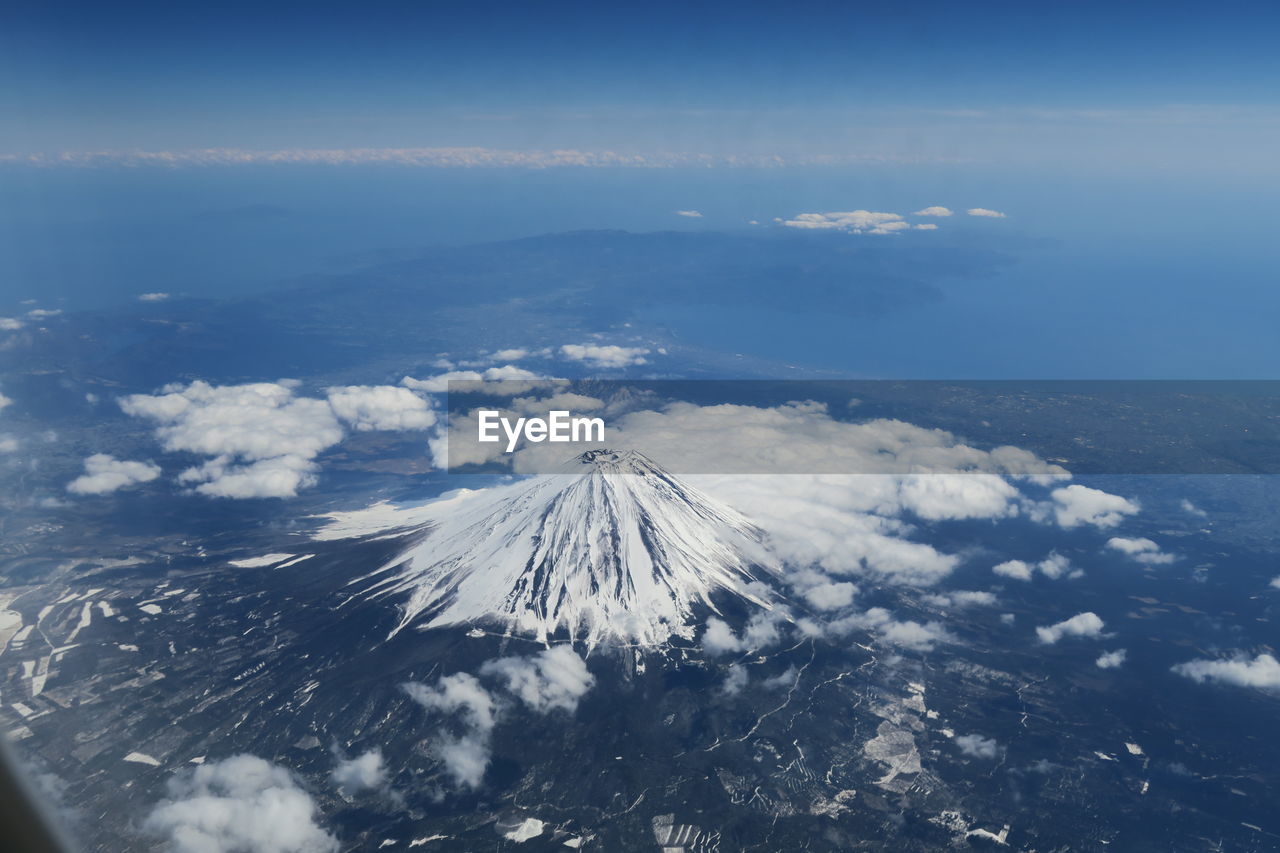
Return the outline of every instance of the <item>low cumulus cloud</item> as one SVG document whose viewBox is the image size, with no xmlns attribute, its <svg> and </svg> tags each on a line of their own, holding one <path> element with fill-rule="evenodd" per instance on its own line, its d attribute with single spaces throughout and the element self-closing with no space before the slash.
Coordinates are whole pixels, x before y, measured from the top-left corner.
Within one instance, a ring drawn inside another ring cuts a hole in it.
<svg viewBox="0 0 1280 853">
<path fill-rule="evenodd" d="M 782 639 L 779 629 L 780 615 L 768 612 L 762 612 L 755 615 L 748 621 L 740 637 L 734 631 L 724 620 L 714 617 L 708 619 L 701 641 L 704 651 L 712 656 L 763 650 L 775 645 Z"/>
<path fill-rule="evenodd" d="M 1164 553 L 1154 541 L 1146 537 L 1135 538 L 1113 537 L 1106 543 L 1108 548 L 1118 551 L 1145 565 L 1160 565 L 1172 563 L 1177 558 L 1173 555 Z"/>
<path fill-rule="evenodd" d="M 164 301 L 170 298 L 170 294 L 166 292 L 149 292 L 138 294 L 138 300 L 144 302 L 157 302 Z"/>
<path fill-rule="evenodd" d="M 560 644 L 531 657 L 506 657 L 485 663 L 480 670 L 483 675 L 493 676 L 502 681 L 505 689 L 534 711 L 545 713 L 557 709 L 574 712 L 582 696 L 591 688 L 595 680 L 583 660 L 570 646 Z"/>
<path fill-rule="evenodd" d="M 330 777 L 335 786 L 343 793 L 349 796 L 366 791 L 383 789 L 388 785 L 389 775 L 381 749 L 373 748 L 355 757 L 339 760 Z"/>
<path fill-rule="evenodd" d="M 570 646 L 556 646 L 531 656 L 501 658 L 485 663 L 480 670 L 481 675 L 500 682 L 500 691 L 490 691 L 475 675 L 459 673 L 441 677 L 434 686 L 411 681 L 401 686 L 410 698 L 425 709 L 453 718 L 454 731 L 441 727 L 435 734 L 434 751 L 456 788 L 478 789 L 483 783 L 484 774 L 490 762 L 492 733 L 510 696 L 534 712 L 544 714 L 559 710 L 573 713 L 583 695 L 593 686 L 594 680 L 585 663 Z"/>
<path fill-rule="evenodd" d="M 1104 627 L 1104 621 L 1093 612 L 1083 612 L 1055 624 L 1036 628 L 1036 636 L 1042 644 L 1055 644 L 1064 638 L 1071 637 L 1080 637 L 1087 638 L 1100 636 Z"/>
<path fill-rule="evenodd" d="M 1072 484 L 1055 490 L 1051 493 L 1053 517 L 1062 528 L 1072 528 L 1086 524 L 1102 529 L 1115 528 L 1127 517 L 1136 514 L 1140 511 L 1139 505 L 1125 498 L 1078 484 Z"/>
<path fill-rule="evenodd" d="M 1127 652 L 1124 648 L 1113 651 L 1104 653 L 1096 659 L 1095 663 L 1098 668 L 1105 669 L 1113 669 L 1121 667 L 1127 658 Z"/>
<path fill-rule="evenodd" d="M 855 234 L 887 235 L 909 230 L 937 230 L 937 225 L 933 223 L 913 224 L 908 222 L 902 214 L 859 209 L 854 211 L 810 213 L 801 213 L 790 219 L 775 218 L 775 222 L 792 229 L 838 231 Z M 911 215 L 916 217 L 943 218 L 952 216 L 954 212 L 947 207 L 935 205 L 915 211 Z M 970 217 L 1005 218 L 1005 213 L 984 208 L 970 208 L 966 212 Z"/>
<path fill-rule="evenodd" d="M 155 395 L 133 394 L 118 401 L 125 414 L 153 421 L 165 451 L 197 453 L 212 458 L 179 474 L 179 481 L 208 496 L 234 498 L 286 498 L 316 483 L 316 455 L 344 440 L 347 426 L 357 430 L 423 430 L 435 424 L 435 415 L 427 403 L 409 390 L 392 386 L 349 386 L 329 389 L 327 399 L 297 396 L 294 383 L 285 382 L 216 386 L 200 380 L 187 385 L 168 386 Z"/>
<path fill-rule="evenodd" d="M 328 401 L 337 417 L 358 431 L 399 431 L 428 429 L 437 423 L 436 414 L 426 400 L 404 387 L 388 386 L 346 386 L 327 388 Z"/>
<path fill-rule="evenodd" d="M 1033 576 L 1033 566 L 1024 561 L 1018 560 L 1009 560 L 996 565 L 991 569 L 995 574 L 1012 579 L 1022 581 L 1030 581 Z"/>
<path fill-rule="evenodd" d="M 142 825 L 145 832 L 160 839 L 171 853 L 328 853 L 339 850 L 339 842 L 318 824 L 316 803 L 288 770 L 251 755 L 239 755 L 180 772 L 168 782 L 167 797 L 148 814 Z"/>
<path fill-rule="evenodd" d="M 674 212 L 678 216 L 688 218 L 703 218 L 703 214 L 699 211 L 690 209 L 691 210 L 678 210 Z"/>
<path fill-rule="evenodd" d="M 915 651 L 924 652 L 932 650 L 936 644 L 954 642 L 954 639 L 941 623 L 934 621 L 923 623 L 912 620 L 898 621 L 886 608 L 874 607 L 862 613 L 852 615 L 830 623 L 825 628 L 827 633 L 841 635 L 857 629 L 866 630 L 888 645 Z"/>
<path fill-rule="evenodd" d="M 953 741 L 964 755 L 981 759 L 994 759 L 998 757 L 1000 752 L 999 744 L 995 739 L 983 737 L 975 734 L 957 736 Z"/>
<path fill-rule="evenodd" d="M 23 328 L 24 324 L 20 319 L 9 317 L 0 317 L 0 331 L 16 331 Z"/>
<path fill-rule="evenodd" d="M 402 686 L 411 699 L 426 709 L 457 717 L 463 729 L 462 734 L 452 734 L 443 729 L 438 732 L 434 750 L 456 787 L 474 789 L 479 788 L 490 760 L 490 738 L 496 719 L 496 704 L 494 698 L 475 676 L 467 673 L 457 673 L 440 678 L 434 687 L 411 681 Z"/>
<path fill-rule="evenodd" d="M 805 230 L 836 230 L 856 234 L 886 235 L 911 228 L 900 213 L 877 212 L 859 209 L 845 212 L 811 213 L 803 213 L 790 220 L 780 220 L 782 225 L 786 227 Z"/>
<path fill-rule="evenodd" d="M 14 403 L 12 399 L 0 392 L 0 412 Z"/>
<path fill-rule="evenodd" d="M 984 607 L 997 605 L 998 599 L 994 594 L 986 591 L 954 591 L 950 592 L 924 595 L 921 600 L 925 603 L 938 607 L 959 609 L 973 607 Z"/>
<path fill-rule="evenodd" d="M 1251 660 L 1245 655 L 1238 655 L 1232 658 L 1219 660 L 1198 659 L 1173 666 L 1172 671 L 1199 683 L 1212 682 L 1271 691 L 1280 690 L 1280 663 L 1272 654 L 1260 653 Z"/>
<path fill-rule="evenodd" d="M 94 454 L 84 461 L 85 473 L 68 483 L 67 490 L 73 494 L 84 495 L 99 495 L 109 493 L 138 484 L 153 481 L 159 477 L 161 469 L 154 464 L 136 461 L 119 460 L 108 454 Z"/>
<path fill-rule="evenodd" d="M 852 602 L 858 589 L 855 585 L 849 582 L 832 582 L 828 581 L 810 586 L 803 590 L 802 595 L 809 605 L 817 610 L 823 611 L 836 610 L 848 607 Z"/>
<path fill-rule="evenodd" d="M 749 682 L 749 674 L 746 668 L 740 665 L 731 665 L 726 674 L 725 679 L 720 688 L 722 694 L 726 696 L 733 696 L 739 694 L 746 686 Z"/>
<path fill-rule="evenodd" d="M 1181 509 L 1185 512 L 1202 518 L 1207 517 L 1208 513 L 1194 504 L 1193 502 L 1188 499 L 1183 499 L 1180 504 Z"/>
<path fill-rule="evenodd" d="M 1073 568 L 1068 558 L 1056 552 L 1052 553 L 1044 559 L 1033 564 L 1020 560 L 1008 560 L 992 567 L 993 573 L 1013 580 L 1030 581 L 1037 572 L 1045 577 L 1056 580 L 1063 577 L 1076 578 L 1083 576 L 1082 570 Z"/>
<path fill-rule="evenodd" d="M 497 394 L 526 392 L 542 385 L 562 381 L 544 377 L 533 371 L 509 364 L 489 368 L 483 371 L 471 370 L 452 370 L 422 379 L 406 376 L 401 381 L 401 385 L 408 389 L 429 393 L 444 393 L 448 391 L 448 382 L 453 381 L 484 382 L 493 383 L 485 387 L 486 392 Z"/>
<path fill-rule="evenodd" d="M 572 344 L 562 346 L 559 351 L 566 358 L 572 361 L 584 362 L 593 367 L 606 368 L 619 368 L 647 364 L 646 356 L 651 352 L 648 348 L 626 347 L 616 345 Z"/>
</svg>

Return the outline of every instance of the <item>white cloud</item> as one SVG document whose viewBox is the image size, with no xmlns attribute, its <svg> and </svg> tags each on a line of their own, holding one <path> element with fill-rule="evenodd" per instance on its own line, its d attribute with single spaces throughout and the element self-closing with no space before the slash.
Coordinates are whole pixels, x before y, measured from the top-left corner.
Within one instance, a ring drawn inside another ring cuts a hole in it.
<svg viewBox="0 0 1280 853">
<path fill-rule="evenodd" d="M 1144 537 L 1136 538 L 1113 537 L 1106 543 L 1109 548 L 1122 552 L 1136 561 L 1149 565 L 1169 564 L 1175 561 L 1176 557 L 1170 554 L 1163 553 L 1158 545 L 1153 540 Z"/>
<path fill-rule="evenodd" d="M 1280 589 L 1280 575 L 1275 578 L 1274 577 L 1270 583 L 1270 587 Z"/>
<path fill-rule="evenodd" d="M 491 756 L 492 733 L 503 705 L 475 676 L 467 673 L 456 673 L 440 678 L 434 687 L 412 681 L 401 685 L 409 697 L 424 708 L 457 717 L 463 730 L 459 736 L 442 729 L 437 732 L 436 753 L 456 787 L 476 789 L 480 787 Z M 501 658 L 485 663 L 480 670 L 481 674 L 501 681 L 508 692 L 533 711 L 544 714 L 556 709 L 573 712 L 594 681 L 583 660 L 568 646 L 555 646 L 534 656 Z"/>
<path fill-rule="evenodd" d="M 713 656 L 729 653 L 763 650 L 776 644 L 780 638 L 778 627 L 779 618 L 776 614 L 762 612 L 755 615 L 748 622 L 740 639 L 726 622 L 716 617 L 709 618 L 701 640 L 704 651 Z"/>
<path fill-rule="evenodd" d="M 645 356 L 651 352 L 646 348 L 625 347 L 614 345 L 598 345 L 590 344 L 574 345 L 562 345 L 560 352 L 571 361 L 584 361 L 595 367 L 614 368 L 646 364 Z"/>
<path fill-rule="evenodd" d="M 86 473 L 71 481 L 66 488 L 70 493 L 84 495 L 96 495 L 110 493 L 122 488 L 154 480 L 161 474 L 161 469 L 153 464 L 135 461 L 118 460 L 107 454 L 94 454 L 86 459 L 84 465 Z"/>
<path fill-rule="evenodd" d="M 931 223 L 924 223 L 912 226 L 914 230 L 922 230 L 931 231 L 938 230 L 938 225 Z"/>
<path fill-rule="evenodd" d="M 359 431 L 385 430 L 390 431 L 419 430 L 430 428 L 436 424 L 437 417 L 428 402 L 405 387 L 387 386 L 347 386 L 327 388 L 328 401 L 334 412 L 340 419 Z"/>
<path fill-rule="evenodd" d="M 883 212 L 874 212 L 861 209 L 847 212 L 803 213 L 790 220 L 782 220 L 782 224 L 787 227 L 806 230 L 838 230 L 850 233 L 883 235 L 910 228 L 909 223 L 905 222 L 900 214 Z"/>
<path fill-rule="evenodd" d="M 1006 214 L 994 210 L 983 208 L 971 208 L 966 211 L 968 215 L 977 217 L 998 218 L 1005 218 Z"/>
<path fill-rule="evenodd" d="M 1280 663 L 1273 655 L 1263 653 L 1250 660 L 1245 655 L 1225 660 L 1196 659 L 1173 667 L 1173 671 L 1197 682 L 1214 681 L 1238 686 L 1272 690 L 1280 689 Z"/>
<path fill-rule="evenodd" d="M 914 212 L 912 215 L 918 216 L 941 217 L 948 217 L 953 215 L 953 211 L 943 206 L 930 206 Z"/>
<path fill-rule="evenodd" d="M 314 472 L 317 467 L 310 459 L 295 455 L 284 455 L 241 465 L 233 464 L 231 456 L 219 456 L 199 466 L 187 469 L 179 474 L 178 481 L 182 483 L 197 483 L 196 492 L 211 497 L 238 499 L 292 497 L 302 489 L 315 485 L 316 479 Z"/>
<path fill-rule="evenodd" d="M 213 457 L 212 461 L 182 473 L 183 481 L 200 483 L 196 490 L 205 495 L 231 497 L 283 497 L 295 494 L 299 488 L 314 483 L 314 456 L 343 439 L 344 432 L 331 406 L 324 400 L 295 397 L 292 386 L 275 382 L 216 387 L 199 380 L 186 386 L 169 387 L 159 396 L 136 394 L 120 399 L 121 408 L 128 414 L 157 422 L 156 432 L 167 451 L 186 451 Z"/>
<path fill-rule="evenodd" d="M 440 678 L 434 687 L 415 682 L 407 682 L 403 687 L 411 699 L 424 707 L 448 713 L 460 713 L 470 729 L 486 732 L 491 731 L 496 722 L 496 710 L 494 698 L 475 676 L 468 673 L 456 673 Z"/>
<path fill-rule="evenodd" d="M 1113 651 L 1104 653 L 1097 658 L 1095 663 L 1098 668 L 1105 669 L 1111 669 L 1120 667 L 1125 662 L 1127 655 L 1127 651 L 1123 649 Z"/>
<path fill-rule="evenodd" d="M 33 319 L 43 319 L 58 316 L 63 313 L 61 309 L 44 309 L 38 308 L 27 311 L 27 316 Z"/>
<path fill-rule="evenodd" d="M 1198 507 L 1188 499 L 1182 499 L 1180 506 L 1184 512 L 1201 517 L 1207 517 L 1207 513 Z"/>
<path fill-rule="evenodd" d="M 925 520 L 947 520 L 1008 517 L 1017 514 L 1016 501 L 1018 490 L 999 476 L 975 473 L 961 476 L 931 475 L 903 477 L 900 484 L 900 498 L 904 506 Z"/>
<path fill-rule="evenodd" d="M 137 296 L 138 300 L 144 302 L 155 302 L 164 301 L 170 298 L 170 294 L 166 292 L 150 292 L 146 293 L 142 293 Z"/>
<path fill-rule="evenodd" d="M 156 395 L 134 394 L 118 400 L 125 414 L 154 421 L 157 435 L 167 452 L 189 452 L 211 457 L 205 462 L 181 472 L 179 482 L 195 484 L 195 491 L 208 496 L 235 498 L 286 498 L 315 483 L 316 456 L 345 438 L 344 422 L 359 431 L 425 429 L 435 424 L 436 416 L 428 403 L 407 389 L 393 386 L 347 386 L 328 389 L 327 400 L 296 396 L 294 382 L 259 383 L 219 386 L 196 380 L 189 385 L 170 385 Z"/>
<path fill-rule="evenodd" d="M 15 331 L 23 328 L 24 324 L 18 318 L 0 317 L 0 330 L 5 331 Z"/>
<path fill-rule="evenodd" d="M 742 691 L 749 681 L 749 674 L 744 666 L 736 665 L 730 665 L 724 681 L 721 687 L 722 694 L 729 696 L 736 695 Z"/>
<path fill-rule="evenodd" d="M 557 645 L 531 657 L 505 657 L 485 663 L 480 670 L 481 674 L 495 676 L 503 680 L 505 688 L 533 710 L 543 714 L 556 708 L 572 712 L 576 710 L 579 700 L 590 688 L 595 680 L 581 657 L 568 645 Z"/>
<path fill-rule="evenodd" d="M 12 404 L 13 400 L 2 393 L 0 393 L 0 411 L 1 411 Z"/>
<path fill-rule="evenodd" d="M 674 212 L 677 216 L 689 218 L 703 218 L 703 214 L 696 210 L 678 210 Z"/>
<path fill-rule="evenodd" d="M 436 753 L 456 786 L 476 789 L 480 787 L 491 756 L 490 739 L 496 720 L 496 704 L 493 697 L 474 676 L 467 673 L 457 673 L 440 678 L 434 687 L 414 682 L 404 683 L 403 688 L 413 701 L 430 710 L 459 715 L 465 730 L 461 736 L 451 735 L 442 730 L 438 733 Z"/>
<path fill-rule="evenodd" d="M 239 755 L 181 772 L 168 782 L 168 796 L 147 815 L 142 828 L 165 841 L 167 848 L 174 853 L 328 853 L 339 849 L 337 840 L 316 823 L 317 809 L 313 800 L 286 769 L 250 755 Z"/>
<path fill-rule="evenodd" d="M 498 383 L 491 386 L 486 386 L 485 390 L 492 393 L 523 393 L 545 384 L 552 384 L 561 381 L 543 377 L 536 373 L 513 365 L 504 365 L 489 368 L 482 372 L 474 370 L 453 370 L 424 379 L 418 379 L 406 376 L 401 381 L 401 385 L 409 389 L 431 393 L 443 393 L 448 391 L 448 382 L 453 381 L 464 381 Z"/>
<path fill-rule="evenodd" d="M 950 642 L 952 639 L 949 633 L 937 622 L 920 623 L 910 620 L 899 622 L 889 622 L 875 629 L 882 640 L 889 644 L 918 651 L 930 651 L 937 642 Z"/>
<path fill-rule="evenodd" d="M 993 573 L 1019 581 L 1030 581 L 1036 571 L 1051 579 L 1057 579 L 1064 576 L 1074 578 L 1082 576 L 1083 572 L 1077 569 L 1072 569 L 1068 558 L 1056 552 L 1053 552 L 1044 559 L 1033 565 L 1021 560 L 1011 560 L 1003 562 L 993 567 Z"/>
<path fill-rule="evenodd" d="M 887 644 L 916 651 L 930 651 L 938 642 L 952 642 L 953 638 L 939 622 L 896 621 L 886 608 L 874 607 L 861 614 L 855 614 L 832 623 L 827 628 L 838 635 L 853 629 L 862 629 L 870 631 Z"/>
<path fill-rule="evenodd" d="M 994 594 L 984 591 L 951 591 L 953 592 L 926 595 L 921 598 L 924 602 L 938 607 L 949 608 L 961 608 L 979 606 L 993 606 L 999 602 Z"/>
<path fill-rule="evenodd" d="M 1072 571 L 1070 562 L 1068 558 L 1056 552 L 1054 552 L 1037 564 L 1037 568 L 1044 576 L 1055 580 L 1064 576 L 1071 577 L 1078 577 L 1084 573 L 1077 570 Z"/>
<path fill-rule="evenodd" d="M 708 654 L 717 655 L 740 651 L 742 647 L 741 642 L 732 629 L 725 621 L 715 617 L 707 619 L 707 624 L 702 637 L 702 647 Z"/>
<path fill-rule="evenodd" d="M 384 788 L 388 781 L 388 773 L 381 750 L 375 748 L 353 758 L 340 760 L 331 774 L 332 781 L 344 794 L 352 795 L 368 790 Z"/>
<path fill-rule="evenodd" d="M 963 754 L 972 757 L 984 759 L 993 759 L 999 756 L 1000 749 L 996 740 L 975 734 L 956 736 L 954 742 Z"/>
<path fill-rule="evenodd" d="M 996 565 L 991 569 L 995 574 L 1017 580 L 1024 581 L 1030 581 L 1033 574 L 1033 570 L 1032 566 L 1025 562 L 1020 560 L 1009 560 Z"/>
<path fill-rule="evenodd" d="M 20 448 L 21 444 L 18 439 L 12 436 L 0 434 L 0 453 L 11 453 L 15 452 Z"/>
<path fill-rule="evenodd" d="M 1072 528 L 1085 523 L 1103 529 L 1115 527 L 1128 515 L 1134 515 L 1141 509 L 1136 503 L 1119 496 L 1078 484 L 1055 489 L 1051 494 L 1054 517 L 1061 527 Z"/>
<path fill-rule="evenodd" d="M 826 582 L 805 589 L 802 594 L 808 603 L 817 610 L 833 610 L 847 607 L 851 604 L 858 587 L 848 582 Z"/>
<path fill-rule="evenodd" d="M 490 358 L 496 361 L 517 361 L 528 357 L 529 351 L 523 348 L 510 348 L 498 350 L 492 353 Z"/>
<path fill-rule="evenodd" d="M 1100 635 L 1104 627 L 1103 620 L 1091 612 L 1083 612 L 1050 626 L 1036 628 L 1036 633 L 1040 642 L 1046 644 L 1054 644 L 1066 637 L 1096 637 Z"/>
</svg>

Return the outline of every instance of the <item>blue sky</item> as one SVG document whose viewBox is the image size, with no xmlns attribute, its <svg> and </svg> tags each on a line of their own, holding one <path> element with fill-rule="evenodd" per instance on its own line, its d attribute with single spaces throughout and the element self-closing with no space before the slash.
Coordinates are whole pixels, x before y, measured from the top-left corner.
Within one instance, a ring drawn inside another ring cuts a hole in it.
<svg viewBox="0 0 1280 853">
<path fill-rule="evenodd" d="M 914 211 L 930 205 L 1006 210 L 1006 220 L 948 219 L 925 242 L 991 249 L 1015 259 L 992 277 L 949 288 L 947 301 L 850 329 L 841 317 L 810 317 L 782 329 L 771 311 L 723 322 L 723 349 L 752 339 L 777 359 L 808 352 L 809 361 L 864 374 L 1098 376 L 1270 376 L 1277 357 L 1274 218 L 1280 147 L 1280 8 L 1273 3 L 774 3 L 269 4 L 47 3 L 11 7 L 0 39 L 0 298 L 48 298 L 69 309 L 133 299 L 140 290 L 227 296 L 282 285 L 303 273 L 351 268 L 383 248 L 413 249 L 583 229 L 740 231 L 814 211 Z M 416 165 L 501 163 L 545 166 L 559 148 L 596 169 L 441 169 Z M 29 168 L 26 157 L 57 166 L 62 153 L 97 166 L 151 164 L 145 169 Z M 678 169 L 617 169 L 634 156 Z M 242 222 L 235 216 L 263 205 L 282 215 Z M 792 168 L 730 168 L 736 158 Z M 831 234 L 831 240 L 898 240 L 894 238 Z M 441 156 L 435 149 L 460 146 L 481 150 Z M 671 313 L 662 322 L 703 324 Z"/>
<path fill-rule="evenodd" d="M 1275 173 L 1270 152 L 1280 139 L 1280 66 L 1274 44 L 1280 10 L 1264 3 L 908 3 L 671 4 L 526 3 L 212 4 L 51 2 L 13 9 L 0 36 L 0 67 L 9 83 L 0 94 L 0 154 L 130 148 L 164 151 L 211 147 L 259 149 L 474 146 L 522 150 L 564 148 L 798 156 L 829 155 L 1086 167 L 1101 160 L 1116 165 Z"/>
</svg>

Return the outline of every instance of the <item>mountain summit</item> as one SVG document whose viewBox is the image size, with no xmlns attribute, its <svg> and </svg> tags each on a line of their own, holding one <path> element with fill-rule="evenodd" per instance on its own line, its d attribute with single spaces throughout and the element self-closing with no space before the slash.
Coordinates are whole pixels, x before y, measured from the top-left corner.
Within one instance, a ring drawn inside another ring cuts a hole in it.
<svg viewBox="0 0 1280 853">
<path fill-rule="evenodd" d="M 505 622 L 512 630 L 544 639 L 560 632 L 594 645 L 605 639 L 656 646 L 675 633 L 684 633 L 696 606 L 718 611 L 712 597 L 723 591 L 768 608 L 768 595 L 752 582 L 771 572 L 757 529 L 741 515 L 673 477 L 650 459 L 635 451 L 591 450 L 569 461 L 561 474 L 543 475 L 498 488 L 464 492 L 436 502 L 422 524 L 424 538 L 362 581 L 372 581 L 363 594 L 378 598 L 407 594 L 397 632 L 418 621 L 428 626 L 493 621 Z"/>
</svg>

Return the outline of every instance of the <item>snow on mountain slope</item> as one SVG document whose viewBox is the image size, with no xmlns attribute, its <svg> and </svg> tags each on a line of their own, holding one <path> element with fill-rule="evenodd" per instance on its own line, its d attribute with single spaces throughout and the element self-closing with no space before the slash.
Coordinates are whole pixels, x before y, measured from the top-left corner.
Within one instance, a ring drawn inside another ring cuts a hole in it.
<svg viewBox="0 0 1280 853">
<path fill-rule="evenodd" d="M 544 638 L 562 629 L 592 645 L 606 639 L 655 646 L 677 632 L 684 634 L 696 604 L 715 610 L 712 594 L 724 590 L 769 609 L 768 593 L 752 582 L 777 570 L 760 544 L 761 533 L 740 514 L 682 483 L 638 452 L 595 450 L 572 459 L 561 474 L 539 476 L 497 488 L 458 493 L 411 511 L 387 510 L 380 527 L 422 528 L 427 534 L 407 551 L 357 582 L 362 596 L 401 599 L 402 616 L 396 632 L 418 621 L 430 627 L 499 619 L 516 631 Z M 352 516 L 337 516 L 322 537 L 346 538 L 362 531 Z"/>
</svg>

